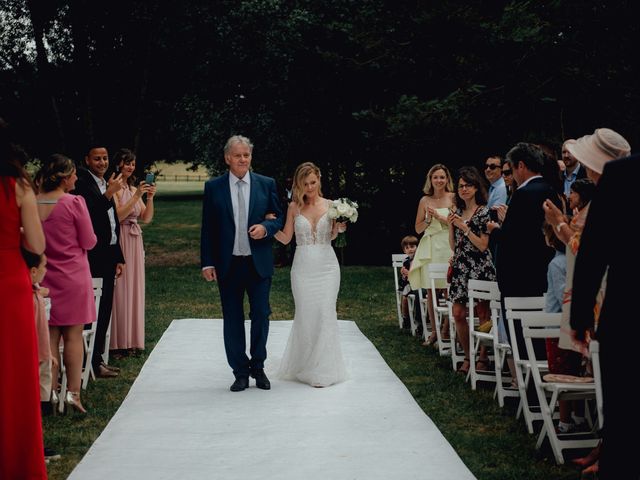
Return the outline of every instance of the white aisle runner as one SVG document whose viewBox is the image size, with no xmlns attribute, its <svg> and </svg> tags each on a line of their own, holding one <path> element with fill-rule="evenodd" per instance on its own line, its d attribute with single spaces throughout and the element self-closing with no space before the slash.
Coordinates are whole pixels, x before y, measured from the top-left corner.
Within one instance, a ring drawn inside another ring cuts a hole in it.
<svg viewBox="0 0 640 480">
<path fill-rule="evenodd" d="M 273 373 L 283 353 L 292 321 L 271 321 L 268 349 L 272 361 L 265 366 L 273 385 L 270 391 L 258 390 L 252 378 L 249 390 L 233 393 L 228 390 L 233 378 L 224 353 L 221 320 L 184 319 L 173 321 L 148 359 L 121 407 L 69 478 L 77 480 L 136 479 L 312 480 L 317 479 L 381 480 L 398 479 L 470 479 L 474 477 L 429 418 L 424 413 L 354 322 L 340 321 L 341 340 L 350 379 L 344 383 L 325 388 L 314 388 L 304 384 L 276 380 Z"/>
</svg>

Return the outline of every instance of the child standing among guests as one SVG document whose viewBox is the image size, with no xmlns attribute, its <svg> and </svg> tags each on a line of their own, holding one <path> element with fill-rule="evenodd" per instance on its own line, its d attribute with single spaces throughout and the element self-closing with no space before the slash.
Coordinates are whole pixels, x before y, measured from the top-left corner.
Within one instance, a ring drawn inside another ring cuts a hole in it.
<svg viewBox="0 0 640 480">
<path fill-rule="evenodd" d="M 46 315 L 45 297 L 48 297 L 48 289 L 39 285 L 46 273 L 46 257 L 44 253 L 40 255 L 21 248 L 21 252 L 30 274 L 32 283 L 39 365 L 39 377 L 41 406 L 44 414 L 51 409 L 51 403 L 57 403 L 57 393 L 52 391 L 52 364 L 57 361 L 51 354 L 48 321 Z M 46 446 L 44 449 L 45 461 L 60 459 L 60 455 Z"/>
<path fill-rule="evenodd" d="M 404 254 L 407 255 L 403 263 L 403 266 L 401 270 L 401 276 L 398 289 L 402 294 L 401 310 L 403 318 L 403 329 L 409 329 L 411 324 L 409 316 L 408 299 L 408 295 L 417 292 L 412 291 L 408 278 L 409 271 L 418 245 L 418 241 L 417 237 L 409 235 L 404 237 L 401 242 L 401 246 Z"/>
<path fill-rule="evenodd" d="M 547 276 L 548 289 L 545 295 L 545 312 L 552 313 L 560 313 L 562 309 L 563 296 L 566 282 L 567 263 L 564 244 L 556 235 L 552 225 L 545 223 L 543 227 L 546 244 L 555 250 L 555 255 L 548 265 Z M 580 370 L 582 358 L 578 352 L 563 349 L 558 346 L 558 338 L 554 339 L 546 339 L 546 348 L 550 374 L 557 374 L 578 376 Z M 584 416 L 573 415 L 573 424 L 572 420 L 572 402 L 567 400 L 559 400 L 559 411 L 560 417 L 557 429 L 559 433 L 571 433 L 585 422 Z M 578 401 L 575 405 L 578 409 Z"/>
</svg>

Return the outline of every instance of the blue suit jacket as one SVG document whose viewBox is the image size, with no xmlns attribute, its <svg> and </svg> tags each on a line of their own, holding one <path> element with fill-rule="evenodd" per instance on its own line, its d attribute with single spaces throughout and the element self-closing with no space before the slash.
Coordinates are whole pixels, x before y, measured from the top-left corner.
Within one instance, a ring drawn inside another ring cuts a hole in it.
<svg viewBox="0 0 640 480">
<path fill-rule="evenodd" d="M 206 182 L 203 203 L 201 237 L 201 267 L 211 266 L 215 267 L 218 279 L 224 279 L 228 272 L 231 263 L 235 234 L 235 226 L 229 181 L 229 172 Z M 250 196 L 248 216 L 248 227 L 260 223 L 266 228 L 267 234 L 265 238 L 258 240 L 249 239 L 252 257 L 257 273 L 263 278 L 272 276 L 274 271 L 272 252 L 272 236 L 283 227 L 284 219 L 274 179 L 250 172 Z M 278 217 L 274 220 L 264 220 L 267 213 L 273 213 Z"/>
</svg>

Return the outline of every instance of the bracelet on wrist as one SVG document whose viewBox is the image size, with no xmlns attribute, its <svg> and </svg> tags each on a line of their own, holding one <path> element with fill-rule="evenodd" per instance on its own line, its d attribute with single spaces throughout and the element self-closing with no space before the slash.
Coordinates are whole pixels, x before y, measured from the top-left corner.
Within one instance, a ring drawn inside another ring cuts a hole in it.
<svg viewBox="0 0 640 480">
<path fill-rule="evenodd" d="M 464 236 L 467 237 L 468 237 L 471 230 L 470 228 L 466 228 L 468 229 L 464 232 Z"/>
</svg>

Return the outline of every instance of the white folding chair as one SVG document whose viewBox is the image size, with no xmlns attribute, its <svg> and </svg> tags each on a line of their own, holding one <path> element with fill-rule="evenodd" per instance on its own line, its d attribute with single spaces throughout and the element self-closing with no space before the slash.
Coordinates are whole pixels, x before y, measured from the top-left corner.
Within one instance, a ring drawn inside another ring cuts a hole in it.
<svg viewBox="0 0 640 480">
<path fill-rule="evenodd" d="M 524 340 L 529 358 L 532 377 L 540 405 L 540 413 L 544 422 L 535 447 L 540 448 L 545 437 L 548 437 L 551 446 L 557 463 L 562 465 L 564 461 L 562 450 L 567 449 L 592 448 L 596 446 L 599 440 L 593 434 L 575 433 L 561 434 L 556 432 L 553 420 L 556 406 L 560 400 L 582 400 L 596 398 L 594 379 L 568 376 L 552 377 L 547 375 L 543 378 L 540 368 L 540 364 L 547 364 L 546 360 L 542 361 L 537 358 L 532 339 L 544 339 L 559 338 L 560 332 L 561 313 L 531 312 L 522 312 L 518 315 L 522 324 Z"/>
<path fill-rule="evenodd" d="M 406 254 L 392 254 L 392 266 L 394 275 L 395 297 L 396 297 L 397 315 L 399 324 L 399 328 L 402 329 L 403 325 L 403 319 L 401 307 L 403 294 L 399 289 L 400 270 L 403 266 L 403 263 L 406 258 Z"/>
<path fill-rule="evenodd" d="M 596 404 L 597 408 L 598 424 L 599 429 L 602 429 L 604 424 L 603 403 L 602 383 L 601 370 L 599 358 L 599 342 L 593 338 L 590 342 L 589 347 L 592 365 L 595 388 Z"/>
<path fill-rule="evenodd" d="M 459 363 L 464 361 L 465 355 L 464 351 L 462 347 L 457 340 L 457 336 L 454 317 L 453 314 L 453 303 L 449 300 L 447 300 L 447 304 L 449 317 L 450 320 L 449 325 L 450 330 L 449 351 L 451 356 L 452 364 L 452 369 L 456 371 Z"/>
<path fill-rule="evenodd" d="M 543 312 L 545 305 L 544 295 L 539 297 L 506 297 L 504 300 L 506 317 L 509 327 L 509 339 L 514 362 L 520 400 L 516 416 L 517 419 L 523 413 L 526 425 L 530 434 L 534 434 L 533 421 L 543 419 L 538 406 L 530 406 L 527 396 L 527 390 L 531 376 L 530 369 L 530 360 L 522 359 L 516 339 L 515 330 L 516 322 L 520 322 L 521 314 L 525 312 L 536 311 Z M 540 367 L 545 369 L 547 365 L 546 360 Z"/>
<path fill-rule="evenodd" d="M 438 283 L 445 283 L 448 298 L 448 289 L 449 285 L 446 282 L 449 263 L 430 263 L 427 268 L 430 281 L 430 289 L 432 305 L 435 317 L 435 325 L 438 344 L 438 348 L 440 356 L 447 356 L 451 354 L 451 348 L 449 339 L 445 341 L 442 336 L 442 327 L 445 317 L 451 322 L 449 315 L 449 310 L 446 302 L 446 298 L 442 298 L 438 297 Z"/>
<path fill-rule="evenodd" d="M 96 314 L 96 321 L 91 324 L 91 328 L 83 331 L 83 338 L 85 355 L 82 376 L 82 388 L 86 390 L 90 375 L 95 381 L 95 375 L 93 371 L 91 359 L 93 354 L 97 324 L 97 318 L 99 310 L 102 292 L 103 278 L 93 278 L 93 285 Z"/>
<path fill-rule="evenodd" d="M 494 393 L 494 398 L 496 398 L 500 407 L 504 407 L 505 399 L 509 397 L 519 398 L 520 394 L 518 388 L 512 386 L 512 379 L 510 371 L 506 375 L 503 369 L 508 355 L 511 355 L 511 349 L 504 325 L 506 320 L 502 317 L 502 311 L 500 301 L 491 301 L 491 312 L 493 328 L 493 342 L 494 364 L 496 387 Z"/>
<path fill-rule="evenodd" d="M 481 346 L 492 348 L 494 344 L 494 331 L 497 332 L 497 323 L 492 322 L 495 316 L 492 310 L 491 320 L 492 324 L 490 331 L 485 333 L 477 330 L 479 323 L 474 313 L 475 302 L 483 300 L 489 302 L 490 308 L 494 308 L 500 311 L 500 293 L 497 282 L 470 279 L 468 283 L 469 311 L 468 317 L 469 333 L 470 362 L 468 376 L 471 382 L 472 389 L 476 391 L 477 381 L 485 381 L 496 382 L 496 377 L 495 372 L 489 370 L 477 371 L 476 366 L 477 357 Z"/>
<path fill-rule="evenodd" d="M 91 328 L 83 330 L 82 336 L 83 342 L 84 357 L 81 378 L 81 388 L 86 391 L 90 375 L 94 377 L 92 368 L 91 359 L 93 351 L 97 321 L 91 323 Z M 58 410 L 61 414 L 64 410 L 65 406 L 64 400 L 66 396 L 67 384 L 66 368 L 64 366 L 64 362 L 61 362 L 60 371 L 61 369 L 61 379 Z M 99 309 L 100 301 L 102 293 L 102 278 L 93 278 L 92 280 L 96 313 L 96 320 Z M 63 343 L 61 342 L 60 348 L 61 358 L 63 353 Z"/>
<path fill-rule="evenodd" d="M 431 324 L 427 321 L 428 315 L 428 299 L 423 296 L 423 289 L 419 288 L 417 291 L 417 301 L 420 314 L 420 320 L 422 327 L 422 337 L 425 341 L 431 333 Z M 413 323 L 414 315 L 414 309 L 411 313 L 412 323 L 412 333 L 415 337 L 418 325 Z"/>
<path fill-rule="evenodd" d="M 402 316 L 402 292 L 399 290 L 400 286 L 400 270 L 402 269 L 402 265 L 407 257 L 404 253 L 393 253 L 391 256 L 391 266 L 393 269 L 393 281 L 395 286 L 396 298 L 396 309 L 398 316 L 398 324 L 401 329 L 403 321 Z M 411 294 L 406 296 L 409 304 L 409 318 L 411 326 L 411 334 L 414 335 L 416 330 L 415 313 L 416 308 L 415 305 L 415 295 Z M 109 322 L 109 329 L 111 329 L 111 322 Z M 105 353 L 108 351 L 105 347 Z"/>
</svg>

